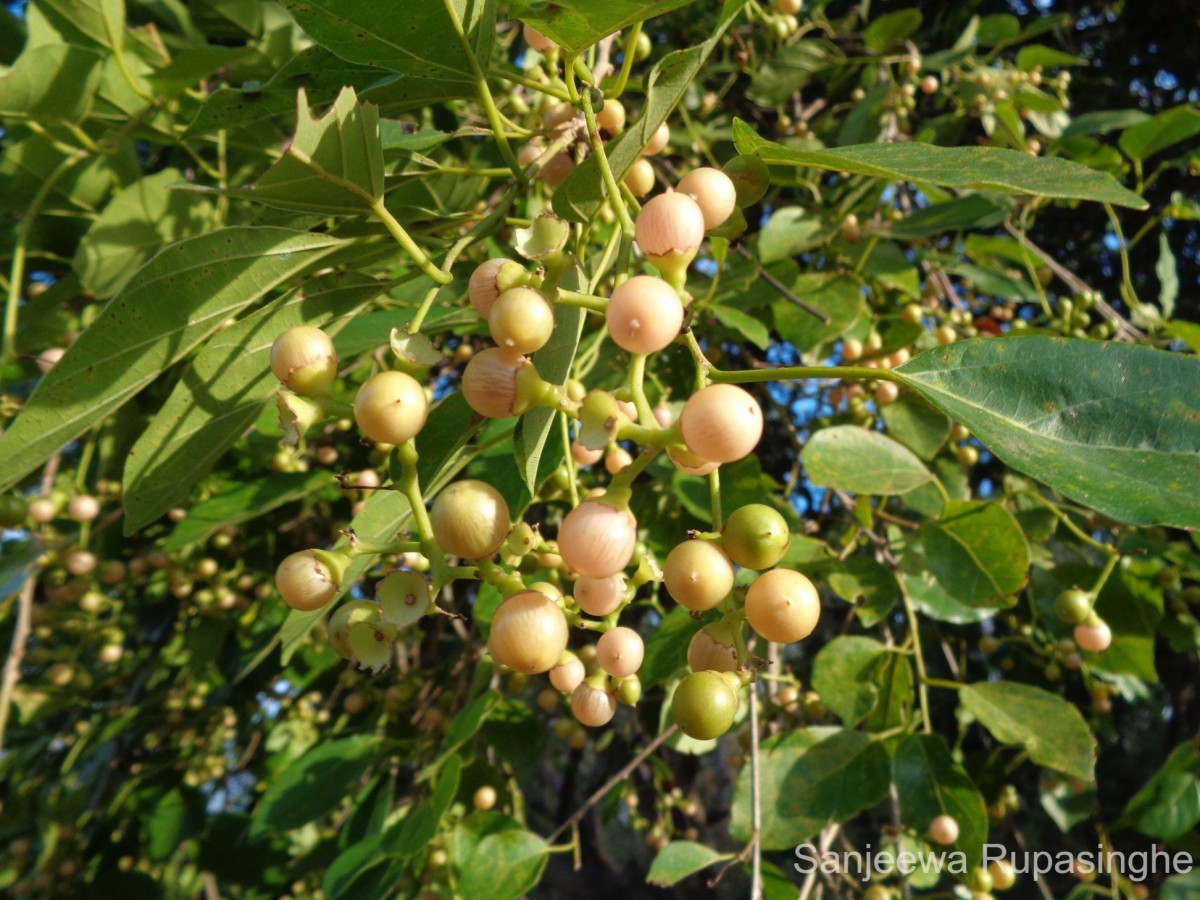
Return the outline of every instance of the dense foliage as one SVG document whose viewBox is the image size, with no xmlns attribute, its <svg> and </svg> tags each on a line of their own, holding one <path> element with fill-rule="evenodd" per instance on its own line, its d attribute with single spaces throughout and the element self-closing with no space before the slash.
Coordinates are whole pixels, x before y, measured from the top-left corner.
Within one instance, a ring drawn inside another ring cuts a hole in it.
<svg viewBox="0 0 1200 900">
<path fill-rule="evenodd" d="M 0 11 L 0 290 L 5 295 L 0 363 L 0 639 L 10 649 L 0 686 L 0 889 L 15 897 L 733 896 L 989 896 L 1011 880 L 984 847 L 1053 854 L 1050 872 L 1016 875 L 1020 896 L 1195 897 L 1200 880 L 1177 862 L 1138 869 L 1138 854 L 1200 855 L 1200 543 L 1200 332 L 1195 295 L 1199 112 L 1182 73 L 1124 85 L 1087 62 L 1122 52 L 1117 8 L 1014 14 L 984 4 L 594 0 L 338 0 L 35 0 Z M 936 867 L 861 878 L 862 856 L 900 851 L 944 853 Z M 829 849 L 843 871 L 810 863 Z"/>
</svg>

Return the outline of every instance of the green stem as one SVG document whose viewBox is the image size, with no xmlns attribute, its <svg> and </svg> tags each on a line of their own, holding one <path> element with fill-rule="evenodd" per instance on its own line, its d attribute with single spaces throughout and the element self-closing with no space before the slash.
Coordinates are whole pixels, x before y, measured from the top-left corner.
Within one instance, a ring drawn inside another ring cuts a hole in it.
<svg viewBox="0 0 1200 900">
<path fill-rule="evenodd" d="M 1091 593 L 1093 597 L 1098 596 L 1101 591 L 1114 570 L 1120 558 L 1120 554 L 1114 550 L 1110 550 L 1107 563 L 1092 588 Z"/>
<path fill-rule="evenodd" d="M 913 644 L 914 655 L 918 676 L 918 692 L 923 722 L 923 730 L 928 734 L 932 734 L 932 725 L 929 707 L 927 687 L 930 683 L 927 673 L 919 633 L 918 619 L 910 597 L 901 579 L 897 579 Z"/>
<path fill-rule="evenodd" d="M 887 369 L 856 366 L 796 366 L 733 371 L 716 369 L 706 358 L 690 328 L 685 335 L 687 342 L 698 365 L 712 382 L 736 384 L 817 378 L 823 379 L 876 380 L 895 382 L 904 386 L 908 381 L 899 374 Z"/>
<path fill-rule="evenodd" d="M 597 313 L 604 314 L 607 308 L 608 302 L 605 298 L 585 293 L 559 288 L 555 300 L 556 304 L 583 308 Z"/>
<path fill-rule="evenodd" d="M 579 499 L 576 481 L 578 473 L 574 457 L 571 451 L 571 440 L 569 426 L 569 417 L 563 412 L 559 417 L 560 429 L 564 451 L 564 457 L 569 469 L 569 492 L 572 509 L 579 505 Z"/>
<path fill-rule="evenodd" d="M 643 22 L 639 21 L 632 26 L 626 39 L 622 66 L 616 82 L 606 93 L 607 98 L 619 98 L 625 91 L 631 72 L 634 61 L 637 43 L 643 27 Z"/>
<path fill-rule="evenodd" d="M 392 236 L 410 256 L 416 264 L 426 275 L 439 284 L 449 284 L 454 280 L 450 274 L 437 268 L 429 257 L 416 243 L 386 207 L 381 199 L 372 199 L 369 205 L 370 211 L 382 223 Z"/>
<path fill-rule="evenodd" d="M 443 0 L 444 7 L 456 32 L 471 69 L 479 96 L 503 158 L 519 183 L 528 184 L 527 180 L 509 144 L 500 115 L 487 83 L 487 79 L 475 55 L 452 0 Z"/>
<path fill-rule="evenodd" d="M 644 381 L 647 356 L 643 354 L 631 354 L 630 361 L 628 382 L 633 401 L 638 414 L 639 423 L 652 428 L 658 425 L 645 394 Z"/>
<path fill-rule="evenodd" d="M 721 532 L 723 525 L 723 517 L 720 490 L 719 468 L 709 473 L 710 508 L 714 532 Z"/>
<path fill-rule="evenodd" d="M 1119 218 L 1110 204 L 1104 203 L 1105 208 L 1117 238 L 1122 267 L 1122 297 L 1133 311 L 1137 312 L 1140 308 L 1141 304 L 1131 279 L 1131 270 L 1127 244 L 1122 231 Z"/>
<path fill-rule="evenodd" d="M 401 464 L 401 476 L 398 485 L 409 502 L 414 522 L 417 528 L 421 551 L 429 560 L 434 583 L 436 589 L 454 578 L 441 547 L 435 539 L 432 526 L 421 490 L 417 473 L 418 456 L 414 441 L 411 439 L 395 448 Z"/>
<path fill-rule="evenodd" d="M 497 69 L 489 69 L 489 75 L 553 97 L 562 101 L 569 101 L 570 99 L 566 91 L 545 83 L 518 74 Z"/>
<path fill-rule="evenodd" d="M 585 101 L 582 105 L 589 135 L 589 140 L 601 172 L 603 182 L 610 206 L 617 216 L 623 235 L 631 238 L 634 234 L 634 222 L 630 216 L 621 192 L 606 155 L 602 141 L 599 136 L 597 121 L 589 103 Z"/>
</svg>

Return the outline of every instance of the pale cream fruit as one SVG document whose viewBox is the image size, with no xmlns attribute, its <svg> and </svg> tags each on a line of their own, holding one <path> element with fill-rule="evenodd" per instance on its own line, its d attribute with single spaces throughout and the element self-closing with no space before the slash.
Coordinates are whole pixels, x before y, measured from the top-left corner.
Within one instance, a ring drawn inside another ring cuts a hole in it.
<svg viewBox="0 0 1200 900">
<path fill-rule="evenodd" d="M 1101 620 L 1084 622 L 1076 626 L 1073 633 L 1076 644 L 1082 649 L 1090 652 L 1099 653 L 1108 649 L 1112 642 L 1112 635 L 1110 627 Z"/>
<path fill-rule="evenodd" d="M 583 662 L 574 654 L 566 653 L 559 663 L 550 669 L 548 673 L 549 680 L 555 689 L 564 693 L 572 693 L 585 678 L 586 672 Z"/>
<path fill-rule="evenodd" d="M 540 292 L 527 287 L 514 287 L 501 293 L 493 304 L 488 317 L 491 336 L 499 347 L 518 354 L 534 353 L 548 342 L 554 327 L 554 308 Z"/>
<path fill-rule="evenodd" d="M 805 638 L 816 628 L 820 615 L 820 602 L 816 588 L 810 580 L 801 573 L 786 569 L 773 569 L 759 576 L 747 591 L 745 605 L 747 620 L 754 631 L 766 640 L 778 643 L 791 643 Z"/>
<path fill-rule="evenodd" d="M 277 590 L 287 605 L 299 611 L 311 611 L 321 608 L 333 599 L 339 588 L 337 576 L 311 549 L 290 554 L 277 567 L 275 581 Z"/>
<path fill-rule="evenodd" d="M 416 436 L 424 426 L 428 413 L 428 403 L 424 387 L 410 376 L 399 371 L 384 371 L 376 374 L 367 379 L 357 391 L 354 404 L 355 421 L 363 434 L 377 443 L 401 444 Z"/>
<path fill-rule="evenodd" d="M 468 283 L 468 295 L 472 306 L 480 317 L 487 321 L 493 304 L 501 292 L 496 279 L 502 267 L 514 261 L 504 258 L 493 258 L 482 263 L 473 271 Z"/>
<path fill-rule="evenodd" d="M 876 386 L 875 393 L 875 398 L 878 403 L 882 405 L 886 405 L 895 402 L 899 396 L 899 388 L 894 382 L 881 382 Z"/>
<path fill-rule="evenodd" d="M 670 595 L 681 605 L 692 611 L 703 611 L 714 608 L 726 597 L 733 588 L 734 576 L 732 565 L 723 550 L 714 544 L 699 540 L 690 540 L 679 544 L 670 551 L 663 565 L 664 583 Z"/>
<path fill-rule="evenodd" d="M 40 371 L 44 374 L 48 373 L 67 352 L 64 348 L 55 347 L 44 350 L 37 358 L 37 364 Z"/>
<path fill-rule="evenodd" d="M 689 668 L 694 672 L 706 671 L 727 672 L 734 672 L 738 669 L 737 652 L 731 641 L 733 636 L 720 633 L 720 623 L 715 623 L 701 629 L 694 635 L 689 644 L 687 654 Z M 723 631 L 729 631 L 726 626 Z"/>
<path fill-rule="evenodd" d="M 337 357 L 331 339 L 320 329 L 309 326 L 298 326 L 286 330 L 276 338 L 271 348 L 270 362 L 273 373 L 288 389 L 302 396 L 312 396 L 327 393 L 337 373 Z"/>
<path fill-rule="evenodd" d="M 85 494 L 73 496 L 68 504 L 67 510 L 69 517 L 79 522 L 91 522 L 99 515 L 100 509 L 99 501 L 93 496 Z"/>
<path fill-rule="evenodd" d="M 581 575 L 575 583 L 573 594 L 576 603 L 584 613 L 598 617 L 603 617 L 618 609 L 623 601 L 626 589 L 626 581 L 620 573 L 598 578 Z"/>
<path fill-rule="evenodd" d="M 643 661 L 645 649 L 642 639 L 636 631 L 624 626 L 618 626 L 603 634 L 597 642 L 597 661 L 603 670 L 615 678 L 624 678 L 638 672 Z"/>
<path fill-rule="evenodd" d="M 556 48 L 556 44 L 550 39 L 536 30 L 528 24 L 524 24 L 522 30 L 523 36 L 527 45 L 537 51 L 544 53 Z"/>
<path fill-rule="evenodd" d="M 557 187 L 570 175 L 576 170 L 576 162 L 569 152 L 564 151 L 554 156 L 541 167 L 540 176 L 550 187 Z"/>
<path fill-rule="evenodd" d="M 642 207 L 635 222 L 635 239 L 644 256 L 664 273 L 683 271 L 695 256 L 703 241 L 705 229 L 704 214 L 695 200 L 683 193 L 673 191 L 655 196 Z"/>
<path fill-rule="evenodd" d="M 30 520 L 37 524 L 46 524 L 52 521 L 56 516 L 57 512 L 55 504 L 52 500 L 45 498 L 39 498 L 30 502 L 27 510 L 27 514 Z"/>
<path fill-rule="evenodd" d="M 684 311 L 677 292 L 667 282 L 652 276 L 638 275 L 623 281 L 613 292 L 605 311 L 606 323 L 610 334 L 617 345 L 631 353 L 648 354 L 665 349 L 679 334 L 682 327 Z"/>
<path fill-rule="evenodd" d="M 624 182 L 634 196 L 639 199 L 649 194 L 653 189 L 656 182 L 656 176 L 652 164 L 644 158 L 639 158 L 631 164 L 624 177 Z"/>
<path fill-rule="evenodd" d="M 574 120 L 582 114 L 570 103 L 563 102 L 547 107 L 542 116 L 542 123 L 545 130 L 552 132 L 563 130 Z"/>
<path fill-rule="evenodd" d="M 773 0 L 773 6 L 776 12 L 785 15 L 797 15 L 803 9 L 803 0 Z"/>
<path fill-rule="evenodd" d="M 596 113 L 597 126 L 611 136 L 619 134 L 624 130 L 626 119 L 626 112 L 619 100 L 610 98 L 605 100 L 600 111 Z"/>
<path fill-rule="evenodd" d="M 614 475 L 633 463 L 633 459 L 629 452 L 618 446 L 609 449 L 605 456 L 605 467 L 610 475 Z"/>
<path fill-rule="evenodd" d="M 479 811 L 486 811 L 492 809 L 495 805 L 497 801 L 497 794 L 495 788 L 489 785 L 483 785 L 476 790 L 472 799 L 472 804 L 475 809 Z"/>
<path fill-rule="evenodd" d="M 763 430 L 763 415 L 758 402 L 746 390 L 730 384 L 715 384 L 704 388 L 692 395 L 685 405 L 681 417 L 681 436 L 688 449 L 706 461 L 722 463 L 740 460 L 752 452 L 761 438 Z"/>
<path fill-rule="evenodd" d="M 91 574 L 97 566 L 97 559 L 94 554 L 86 551 L 77 551 L 68 555 L 65 561 L 65 567 L 70 574 L 79 577 Z"/>
<path fill-rule="evenodd" d="M 933 819 L 929 826 L 928 833 L 930 840 L 934 843 L 945 846 L 955 843 L 959 836 L 959 826 L 957 822 L 951 815 L 942 814 Z"/>
<path fill-rule="evenodd" d="M 585 447 L 578 438 L 572 441 L 571 448 L 572 457 L 577 464 L 581 466 L 590 466 L 600 461 L 605 456 L 603 448 L 594 450 Z"/>
<path fill-rule="evenodd" d="M 650 156 L 656 155 L 661 152 L 667 147 L 670 137 L 670 129 L 664 121 L 656 130 L 643 151 L 643 155 Z"/>
<path fill-rule="evenodd" d="M 470 560 L 484 559 L 493 556 L 504 542 L 511 528 L 510 513 L 505 499 L 495 488 L 483 481 L 465 479 L 451 484 L 437 496 L 429 513 L 435 540 L 449 554 Z"/>
<path fill-rule="evenodd" d="M 691 171 L 679 182 L 676 189 L 678 193 L 686 194 L 694 199 L 702 211 L 706 230 L 717 228 L 731 216 L 737 206 L 737 195 L 734 183 L 725 173 L 715 168 L 702 167 Z"/>
<path fill-rule="evenodd" d="M 572 711 L 576 719 L 583 725 L 590 727 L 600 727 L 611 721 L 615 714 L 617 705 L 614 694 L 594 686 L 585 681 L 576 687 L 571 698 Z"/>
<path fill-rule="evenodd" d="M 569 627 L 561 608 L 539 591 L 525 591 L 508 598 L 497 608 L 492 621 L 488 642 L 488 650 L 496 661 L 526 675 L 547 672 L 558 664 L 566 648 L 569 635 Z"/>
<path fill-rule="evenodd" d="M 636 543 L 638 523 L 627 509 L 620 509 L 595 498 L 584 501 L 564 518 L 559 530 L 558 539 L 559 551 L 565 564 L 579 574 L 602 579 L 619 573 L 630 563 Z"/>
<path fill-rule="evenodd" d="M 488 418 L 505 418 L 525 411 L 519 396 L 518 377 L 523 369 L 531 364 L 527 358 L 501 348 L 489 348 L 474 355 L 463 372 L 461 388 L 464 398 L 474 411 Z"/>
</svg>

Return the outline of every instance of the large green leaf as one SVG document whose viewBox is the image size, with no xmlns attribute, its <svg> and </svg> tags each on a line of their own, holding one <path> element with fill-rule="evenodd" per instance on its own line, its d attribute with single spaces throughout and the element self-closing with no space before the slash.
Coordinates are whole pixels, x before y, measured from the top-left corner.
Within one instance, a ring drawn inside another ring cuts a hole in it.
<svg viewBox="0 0 1200 900">
<path fill-rule="evenodd" d="M 1200 749 L 1193 744 L 1181 744 L 1175 748 L 1162 766 L 1129 801 L 1118 826 L 1136 828 L 1147 836 L 1162 840 L 1172 840 L 1192 831 L 1200 821 Z"/>
<path fill-rule="evenodd" d="M 384 745 L 375 735 L 363 734 L 321 743 L 290 764 L 270 785 L 256 807 L 250 831 L 251 837 L 294 829 L 320 818 L 332 811 L 352 792 L 360 777 L 382 752 Z"/>
<path fill-rule="evenodd" d="M 691 0 L 605 0 L 599 3 L 594 0 L 564 0 L 550 4 L 533 0 L 511 0 L 509 12 L 512 16 L 530 24 L 568 53 L 580 53 L 606 36 L 631 25 L 688 4 Z"/>
<path fill-rule="evenodd" d="M 549 849 L 542 838 L 519 826 L 514 820 L 513 827 L 505 828 L 488 835 L 481 840 L 463 865 L 463 875 L 459 885 L 462 897 L 485 897 L 496 900 L 516 900 L 530 891 L 539 881 L 548 859 Z"/>
<path fill-rule="evenodd" d="M 772 302 L 771 307 L 775 328 L 781 338 L 805 352 L 844 333 L 860 316 L 866 305 L 866 299 L 858 283 L 847 276 L 822 272 L 805 272 L 785 281 L 793 295 L 828 318 L 828 323 L 823 322 L 785 297 L 779 297 Z"/>
<path fill-rule="evenodd" d="M 93 51 L 68 44 L 54 44 L 27 49 L 17 60 L 12 69 L 0 79 L 0 114 L 42 120 L 63 120 L 74 122 L 81 120 L 87 113 L 100 80 L 102 57 Z"/>
<path fill-rule="evenodd" d="M 606 156 L 615 178 L 619 181 L 634 162 L 638 159 L 658 128 L 667 118 L 695 80 L 709 54 L 744 5 L 747 0 L 726 0 L 711 35 L 701 44 L 668 54 L 654 66 L 646 79 L 646 96 L 641 115 L 619 136 L 605 145 Z M 564 218 L 581 223 L 590 221 L 606 198 L 598 162 L 590 156 L 554 191 L 553 210 Z M 599 10 L 609 8 L 608 2 L 601 4 L 585 3 L 589 7 Z"/>
<path fill-rule="evenodd" d="M 1096 741 L 1078 709 L 1061 697 L 1030 685 L 1007 681 L 967 684 L 958 692 L 962 709 L 975 717 L 1000 743 L 1022 746 L 1033 762 L 1086 781 L 1092 781 L 1096 754 Z"/>
<path fill-rule="evenodd" d="M 452 755 L 447 758 L 439 773 L 436 785 L 428 802 L 410 811 L 405 818 L 385 835 L 385 846 L 393 852 L 408 857 L 420 852 L 436 835 L 441 821 L 458 791 L 462 766 L 461 757 Z"/>
<path fill-rule="evenodd" d="M 667 887 L 676 883 L 690 875 L 728 857 L 705 845 L 690 841 L 673 841 L 657 853 L 646 876 L 647 882 L 662 887 Z"/>
<path fill-rule="evenodd" d="M 282 0 L 283 5 L 316 42 L 343 59 L 401 74 L 394 84 L 397 94 L 422 104 L 476 95 L 474 73 L 443 1 L 405 5 L 403 10 L 369 0 Z M 495 33 L 494 24 L 495 4 L 482 0 L 453 0 L 453 5 L 466 32 L 474 55 L 486 67 Z"/>
<path fill-rule="evenodd" d="M 760 747 L 760 794 L 763 799 L 762 818 L 762 847 L 769 850 L 790 849 L 814 836 L 831 821 L 843 822 L 886 798 L 890 779 L 888 754 L 883 745 L 864 733 L 844 729 L 806 728 L 766 740 Z M 751 781 L 749 767 L 744 767 L 736 783 L 730 830 L 736 840 L 747 841 L 751 834 Z"/>
<path fill-rule="evenodd" d="M 978 865 L 988 830 L 988 815 L 984 798 L 969 776 L 954 760 L 943 738 L 939 735 L 915 734 L 905 739 L 895 752 L 892 762 L 893 780 L 897 789 L 901 813 L 906 824 L 924 831 L 933 819 L 944 814 L 952 816 L 959 824 L 959 836 L 952 848 L 966 854 L 968 866 Z"/>
<path fill-rule="evenodd" d="M 245 318 L 210 338 L 127 456 L 124 477 L 127 533 L 133 533 L 188 497 L 192 485 L 208 472 L 232 443 L 257 421 L 280 385 L 270 370 L 270 350 L 275 338 L 289 327 L 305 324 L 322 325 L 334 336 L 346 320 L 385 289 L 385 284 L 355 273 L 324 275 L 310 281 L 283 300 Z"/>
<path fill-rule="evenodd" d="M 98 297 L 109 298 L 142 265 L 165 244 L 199 233 L 212 224 L 212 203 L 187 192 L 169 190 L 169 186 L 182 184 L 186 180 L 180 170 L 169 168 L 137 180 L 117 194 L 91 226 L 79 244 L 73 265 L 82 285 Z"/>
<path fill-rule="evenodd" d="M 916 395 L 906 394 L 894 402 L 882 406 L 880 414 L 889 434 L 894 438 L 911 449 L 916 455 L 925 460 L 933 459 L 949 437 L 950 423 L 945 415 Z"/>
<path fill-rule="evenodd" d="M 1191 105 L 1183 105 L 1163 112 L 1146 121 L 1135 124 L 1125 130 L 1119 140 L 1119 146 L 1130 158 L 1141 161 L 1200 133 L 1200 110 Z"/>
<path fill-rule="evenodd" d="M 863 636 L 842 636 L 836 638 L 820 649 L 813 663 L 812 686 L 821 696 L 823 702 L 848 727 L 853 727 L 872 711 L 877 701 L 878 689 L 872 677 L 877 659 L 888 651 L 879 641 Z"/>
<path fill-rule="evenodd" d="M 165 248 L 138 272 L 39 383 L 21 414 L 0 441 L 0 491 L 9 488 L 54 452 L 129 400 L 167 367 L 183 358 L 229 319 L 292 276 L 318 262 L 342 244 L 337 238 L 276 228 L 235 227 L 191 238 Z"/>
<path fill-rule="evenodd" d="M 372 104 L 359 104 L 353 88 L 342 90 L 333 106 L 322 117 L 314 117 L 304 90 L 297 92 L 297 128 L 283 155 L 269 171 L 251 185 L 230 192 L 281 209 L 325 215 L 349 215 L 368 212 L 370 205 L 383 198 L 384 178 L 378 111 Z"/>
<path fill-rule="evenodd" d="M 820 429 L 808 442 L 803 451 L 803 462 L 809 478 L 814 484 L 857 493 L 877 495 L 903 494 L 930 480 L 931 475 L 924 465 L 909 449 L 882 434 L 852 424 Z"/>
<path fill-rule="evenodd" d="M 1030 336 L 1013 338 L 968 340 L 927 352 L 894 371 L 933 404 L 969 428 L 999 459 L 1070 497 L 1122 522 L 1200 528 L 1200 506 L 1192 500 L 1200 491 L 1200 373 L 1200 362 L 1195 357 L 1120 343 Z"/>
<path fill-rule="evenodd" d="M 959 602 L 972 607 L 996 605 L 1019 591 L 1027 581 L 1030 562 L 1030 549 L 1024 534 L 1012 513 L 1000 504 L 977 501 L 952 501 L 944 508 L 941 518 L 925 525 L 919 535 L 926 567 L 943 589 Z"/>
<path fill-rule="evenodd" d="M 1034 195 L 1054 198 L 1105 202 L 1137 209 L 1146 209 L 1146 201 L 1120 185 L 1112 176 L 1057 157 L 1030 157 L 1027 153 L 988 147 L 943 147 L 915 142 L 859 145 L 826 150 L 798 150 L 763 139 L 745 122 L 734 119 L 734 136 L 739 152 L 758 156 L 767 164 L 810 167 L 871 177 L 956 188 Z"/>
</svg>

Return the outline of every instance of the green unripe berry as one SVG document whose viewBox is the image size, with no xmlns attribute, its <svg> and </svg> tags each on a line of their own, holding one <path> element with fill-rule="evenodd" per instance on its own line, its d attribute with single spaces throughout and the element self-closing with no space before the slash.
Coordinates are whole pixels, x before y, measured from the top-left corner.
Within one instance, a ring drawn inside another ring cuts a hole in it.
<svg viewBox="0 0 1200 900">
<path fill-rule="evenodd" d="M 698 740 L 707 740 L 719 737 L 727 732 L 733 723 L 739 704 L 737 693 L 718 672 L 699 672 L 688 676 L 679 684 L 672 698 L 671 709 L 674 721 L 686 735 Z"/>
<path fill-rule="evenodd" d="M 727 521 L 722 534 L 722 546 L 732 562 L 743 567 L 758 570 L 767 569 L 777 564 L 783 557 L 791 540 L 786 520 L 777 510 L 763 504 L 749 504 L 734 511 Z"/>
<path fill-rule="evenodd" d="M 1054 601 L 1054 610 L 1060 619 L 1069 624 L 1079 624 L 1087 620 L 1093 608 L 1093 598 L 1088 593 L 1075 588 L 1062 591 Z"/>
<path fill-rule="evenodd" d="M 743 208 L 753 205 L 761 200 L 769 187 L 769 169 L 758 157 L 738 155 L 727 162 L 722 170 L 732 181 L 735 189 L 737 206 Z"/>
</svg>

